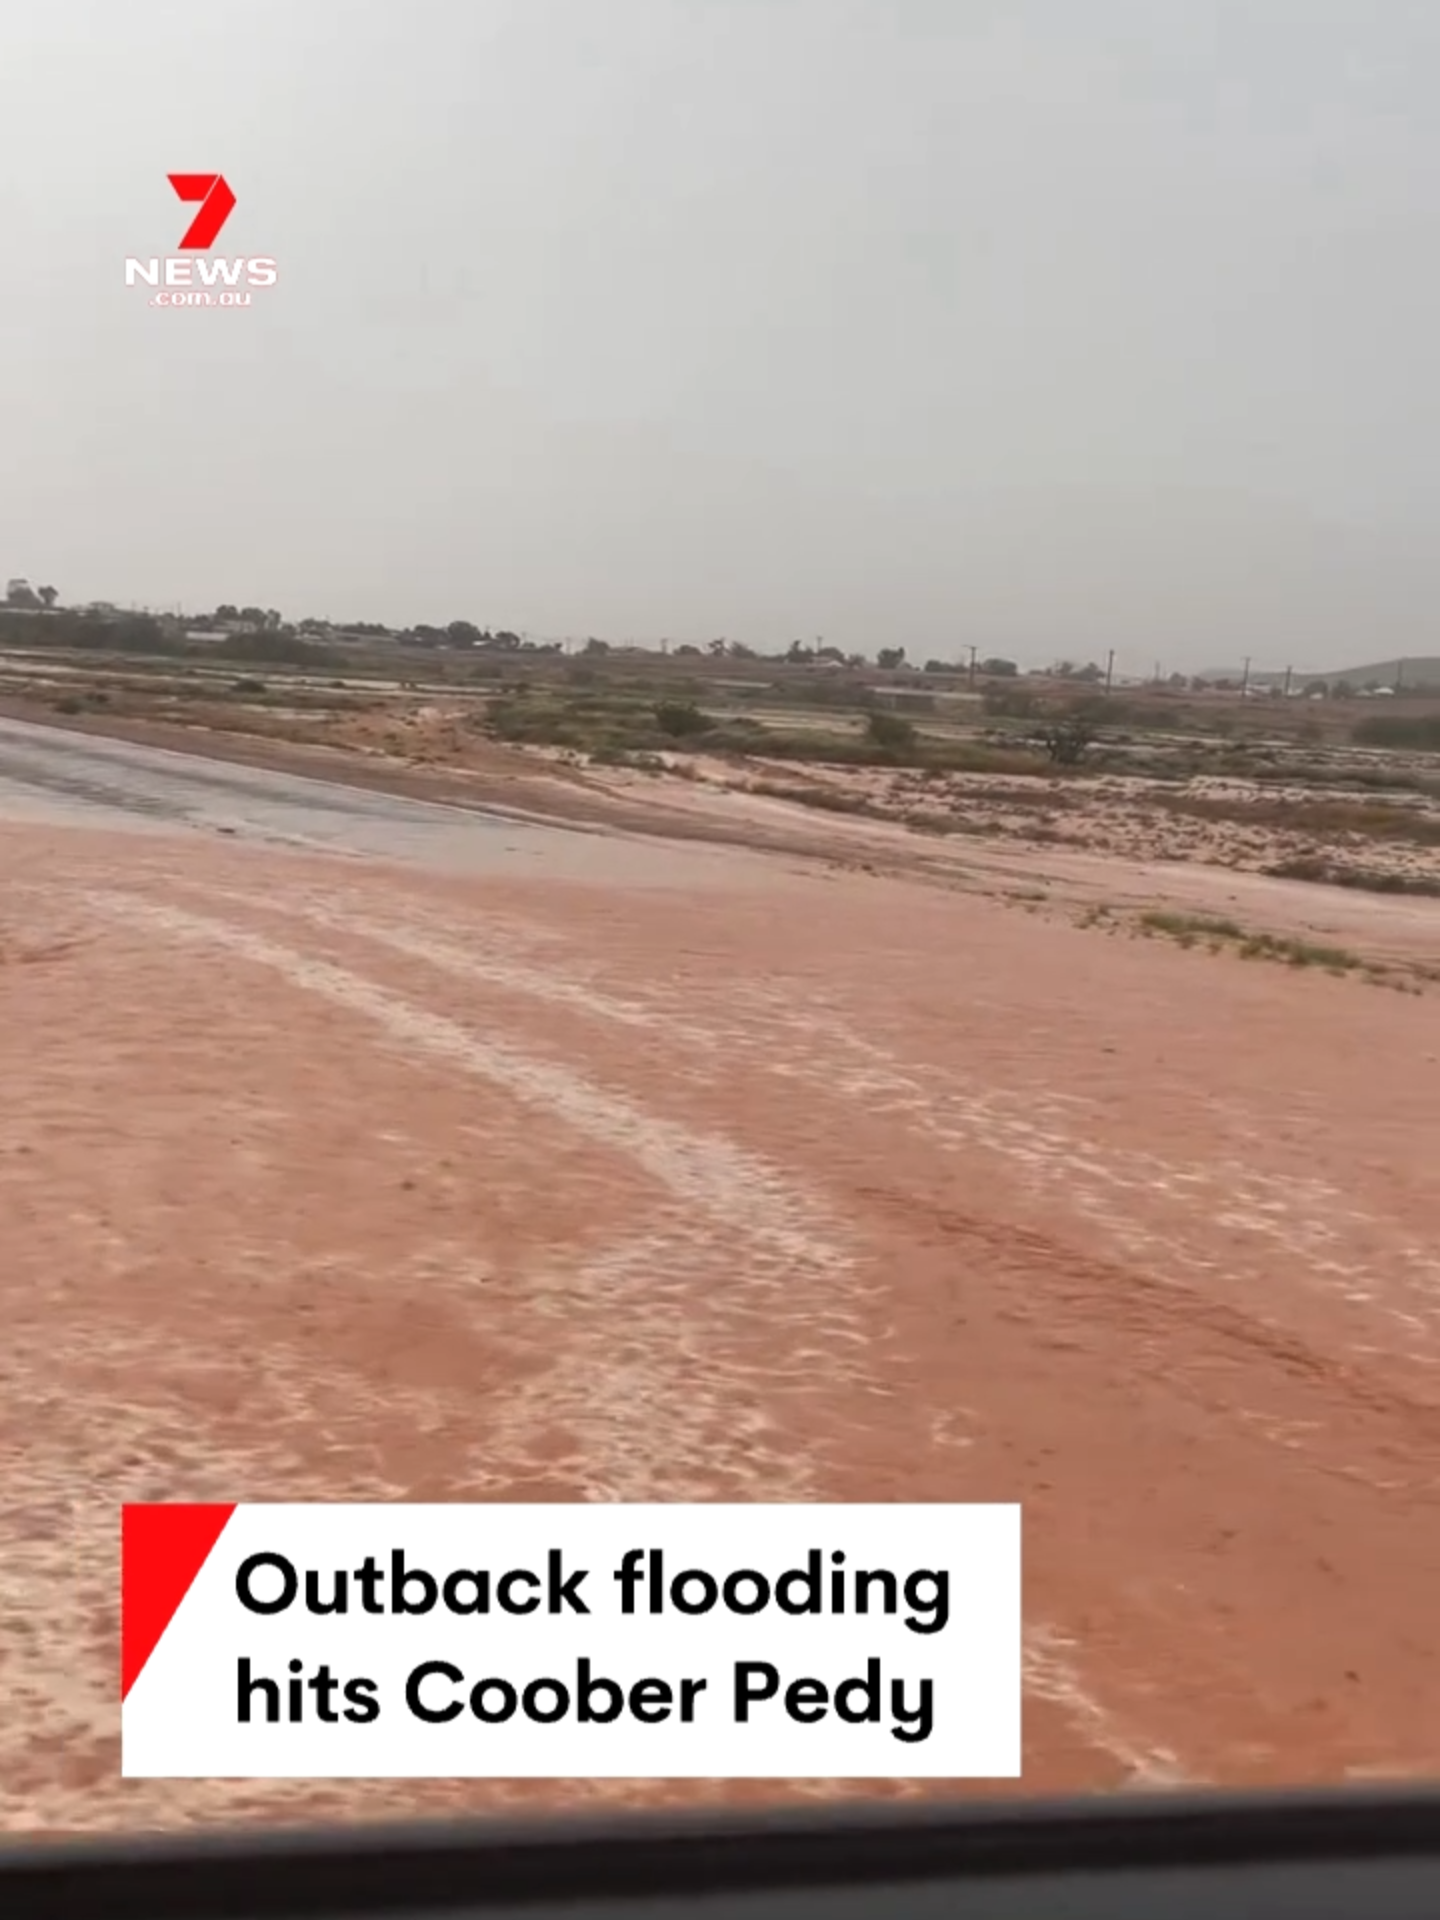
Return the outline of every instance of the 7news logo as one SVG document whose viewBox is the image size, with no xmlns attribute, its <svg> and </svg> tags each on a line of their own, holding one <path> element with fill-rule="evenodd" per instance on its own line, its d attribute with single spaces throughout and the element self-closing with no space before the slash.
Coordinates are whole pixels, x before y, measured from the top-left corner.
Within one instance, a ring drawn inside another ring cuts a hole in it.
<svg viewBox="0 0 1440 1920">
<path fill-rule="evenodd" d="M 250 306 L 252 288 L 275 286 L 279 275 L 273 258 L 213 255 L 212 249 L 236 204 L 236 197 L 221 174 L 177 173 L 166 176 L 179 200 L 199 207 L 179 244 L 178 255 L 145 259 L 126 257 L 125 285 L 159 289 L 148 303 L 153 306 Z"/>
</svg>

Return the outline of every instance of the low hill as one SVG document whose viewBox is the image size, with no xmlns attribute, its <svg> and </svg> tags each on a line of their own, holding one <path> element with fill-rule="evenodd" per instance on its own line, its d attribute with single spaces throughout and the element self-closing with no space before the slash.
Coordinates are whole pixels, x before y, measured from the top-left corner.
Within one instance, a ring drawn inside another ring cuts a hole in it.
<svg viewBox="0 0 1440 1920">
<path fill-rule="evenodd" d="M 1440 656 L 1421 657 L 1386 660 L 1327 671 L 1295 671 L 1291 677 L 1291 685 L 1299 688 L 1318 681 L 1332 683 L 1343 680 L 1358 689 L 1370 686 L 1396 688 L 1397 682 L 1402 691 L 1440 693 Z M 1249 678 L 1252 686 L 1260 687 L 1283 684 L 1285 673 L 1252 667 Z M 1222 679 L 1238 684 L 1243 677 L 1243 667 L 1211 669 L 1198 676 L 1211 683 Z"/>
<path fill-rule="evenodd" d="M 1358 688 L 1374 685 L 1413 691 L 1434 691 L 1440 694 L 1440 657 L 1426 657 L 1384 660 L 1326 673 L 1296 674 L 1295 679 L 1303 684 L 1322 679 L 1331 682 L 1342 680 Z"/>
</svg>

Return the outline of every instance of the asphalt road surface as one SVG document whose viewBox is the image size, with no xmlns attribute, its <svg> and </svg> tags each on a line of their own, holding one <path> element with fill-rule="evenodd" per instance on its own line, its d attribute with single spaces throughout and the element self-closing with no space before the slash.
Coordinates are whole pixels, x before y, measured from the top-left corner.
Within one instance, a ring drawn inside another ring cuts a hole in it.
<svg viewBox="0 0 1440 1920">
<path fill-rule="evenodd" d="M 533 868 L 579 878 L 590 868 L 583 836 L 473 809 L 422 801 L 315 778 L 207 760 L 200 755 L 116 741 L 0 718 L 0 819 L 40 824 L 111 825 L 131 830 L 232 837 L 244 844 L 325 852 L 352 859 L 399 861 L 462 873 Z"/>
</svg>

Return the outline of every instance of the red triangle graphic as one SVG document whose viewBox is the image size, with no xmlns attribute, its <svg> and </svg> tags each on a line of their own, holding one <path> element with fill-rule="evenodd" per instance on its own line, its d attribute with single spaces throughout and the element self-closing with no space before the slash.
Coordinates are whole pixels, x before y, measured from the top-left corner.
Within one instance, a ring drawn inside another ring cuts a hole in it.
<svg viewBox="0 0 1440 1920">
<path fill-rule="evenodd" d="M 121 1574 L 122 1602 L 121 1697 L 124 1701 L 236 1508 L 231 1504 L 126 1504 L 122 1510 Z"/>
</svg>

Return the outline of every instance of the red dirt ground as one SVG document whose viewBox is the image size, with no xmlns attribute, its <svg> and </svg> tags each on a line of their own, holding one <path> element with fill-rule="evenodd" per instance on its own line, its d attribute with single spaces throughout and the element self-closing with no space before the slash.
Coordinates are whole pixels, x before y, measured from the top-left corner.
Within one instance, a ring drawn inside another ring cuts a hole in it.
<svg viewBox="0 0 1440 1920">
<path fill-rule="evenodd" d="M 18 1830 L 389 1815 L 498 1806 L 739 1797 L 726 1786 L 123 1783 L 117 1773 L 115 1510 L 123 1498 L 1020 1499 L 1026 1507 L 1026 1791 L 1190 1782 L 1299 1782 L 1440 1772 L 1440 1119 L 1438 1002 L 1148 942 L 1111 940 L 974 895 L 720 854 L 688 886 L 635 887 L 597 839 L 595 884 L 461 879 L 211 845 L 14 826 L 0 829 L 6 888 L 0 908 L 0 1370 L 6 1498 L 0 1511 L 0 1823 Z"/>
</svg>

